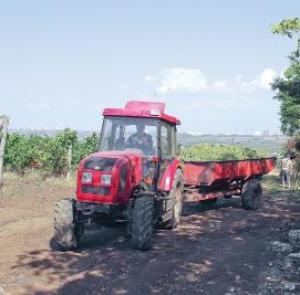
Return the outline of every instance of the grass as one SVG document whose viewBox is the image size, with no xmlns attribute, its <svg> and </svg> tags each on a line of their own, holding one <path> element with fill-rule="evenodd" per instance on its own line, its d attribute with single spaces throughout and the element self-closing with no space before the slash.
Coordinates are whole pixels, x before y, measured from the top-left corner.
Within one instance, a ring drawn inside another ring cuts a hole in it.
<svg viewBox="0 0 300 295">
<path fill-rule="evenodd" d="M 298 191 L 298 189 L 293 181 L 291 183 L 291 189 L 286 189 L 282 187 L 281 180 L 279 176 L 279 171 L 278 169 L 274 169 L 272 172 L 264 176 L 262 182 L 263 189 L 268 191 L 276 193 L 277 192 Z"/>
<path fill-rule="evenodd" d="M 278 170 L 273 170 L 272 172 L 264 176 L 262 182 L 263 189 L 272 192 L 279 192 L 284 190 L 281 185 L 281 181 L 280 179 Z"/>
<path fill-rule="evenodd" d="M 74 172 L 68 180 L 64 177 L 49 177 L 45 178 L 44 174 L 39 171 L 33 170 L 29 170 L 23 176 L 13 172 L 5 172 L 3 176 L 3 185 L 0 189 L 0 195 L 7 197 L 23 197 L 28 189 L 29 187 L 33 192 L 38 191 L 42 189 L 48 189 L 50 192 L 54 189 L 60 189 L 64 188 L 71 189 L 73 188 L 75 191 L 76 183 L 76 178 Z"/>
</svg>

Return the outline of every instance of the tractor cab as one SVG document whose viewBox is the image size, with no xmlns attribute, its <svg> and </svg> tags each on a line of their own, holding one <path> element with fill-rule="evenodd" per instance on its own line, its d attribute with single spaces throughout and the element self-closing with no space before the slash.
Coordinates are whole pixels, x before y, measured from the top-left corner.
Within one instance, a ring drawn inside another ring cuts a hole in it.
<svg viewBox="0 0 300 295">
<path fill-rule="evenodd" d="M 106 156 L 110 154 L 114 156 L 116 152 L 120 152 L 127 157 L 132 154 L 140 155 L 142 161 L 141 184 L 145 185 L 149 189 L 156 191 L 158 189 L 164 189 L 164 185 L 161 180 L 164 179 L 164 173 L 167 167 L 176 157 L 176 125 L 181 122 L 174 117 L 164 113 L 165 107 L 164 103 L 135 101 L 131 101 L 126 104 L 125 109 L 115 108 L 104 109 L 103 113 L 104 117 L 103 122 L 100 140 L 100 151 L 106 153 Z"/>
<path fill-rule="evenodd" d="M 180 121 L 174 117 L 164 114 L 165 105 L 162 103 L 131 101 L 126 104 L 125 109 L 105 109 L 103 113 L 104 117 L 100 143 L 100 150 L 105 151 L 112 151 L 117 150 L 121 151 L 128 150 L 137 150 L 142 153 L 144 157 L 153 157 L 168 158 L 175 157 L 176 153 L 176 125 L 181 123 Z"/>
</svg>

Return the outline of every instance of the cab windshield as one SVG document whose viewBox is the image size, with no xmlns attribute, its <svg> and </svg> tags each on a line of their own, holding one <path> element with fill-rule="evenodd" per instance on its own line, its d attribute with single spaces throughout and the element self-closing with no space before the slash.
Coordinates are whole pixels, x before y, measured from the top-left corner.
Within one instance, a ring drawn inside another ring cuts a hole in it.
<svg viewBox="0 0 300 295">
<path fill-rule="evenodd" d="M 105 117 L 104 119 L 101 136 L 100 145 L 100 150 L 104 151 L 111 150 L 128 150 L 133 149 L 141 151 L 145 155 L 150 156 L 157 155 L 157 146 L 158 120 L 155 119 L 127 117 Z"/>
</svg>

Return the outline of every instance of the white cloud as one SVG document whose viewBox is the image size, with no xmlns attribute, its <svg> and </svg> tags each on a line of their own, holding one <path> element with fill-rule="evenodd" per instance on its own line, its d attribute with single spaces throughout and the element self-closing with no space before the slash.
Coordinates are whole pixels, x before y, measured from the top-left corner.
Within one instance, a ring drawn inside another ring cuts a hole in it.
<svg viewBox="0 0 300 295">
<path fill-rule="evenodd" d="M 224 81 L 220 80 L 222 81 L 217 81 L 213 82 L 212 88 L 219 91 L 224 91 L 228 90 L 228 83 L 225 81 Z"/>
<path fill-rule="evenodd" d="M 173 68 L 164 70 L 162 74 L 162 78 L 157 89 L 158 93 L 183 92 L 197 93 L 207 88 L 208 88 L 208 82 L 206 78 L 202 72 L 198 69 L 190 68 Z"/>
<path fill-rule="evenodd" d="M 204 91 L 227 92 L 233 92 L 250 93 L 255 91 L 259 91 L 259 89 L 270 90 L 270 85 L 276 76 L 276 72 L 271 68 L 265 68 L 260 74 L 253 78 L 246 78 L 242 75 L 238 75 L 235 77 L 216 80 L 209 80 L 201 70 L 196 68 L 170 68 L 161 72 L 160 77 L 158 76 L 146 75 L 144 79 L 146 83 L 152 83 L 156 84 L 156 91 L 161 94 L 165 94 L 178 92 L 182 92 L 195 94 Z"/>
<path fill-rule="evenodd" d="M 253 82 L 254 85 L 257 85 L 265 89 L 270 89 L 271 86 L 270 85 L 274 80 L 275 76 L 276 78 L 276 73 L 273 69 L 269 68 L 265 68 L 263 71 Z"/>
<path fill-rule="evenodd" d="M 274 70 L 270 68 L 265 68 L 257 77 L 251 80 L 252 79 L 246 79 L 241 75 L 236 76 L 232 82 L 230 86 L 233 90 L 237 90 L 239 89 L 244 92 L 251 92 L 257 90 L 257 88 L 261 88 L 266 90 L 270 90 L 271 89 L 271 85 L 270 85 L 274 80 L 277 74 L 276 74 L 275 70 Z"/>
<path fill-rule="evenodd" d="M 249 85 L 250 87 L 251 82 L 246 80 L 242 75 L 237 75 L 234 79 L 232 84 L 231 87 L 232 88 L 240 88 L 242 90 L 249 90 Z"/>
<path fill-rule="evenodd" d="M 155 77 L 154 77 L 151 75 L 146 75 L 144 79 L 146 83 L 150 83 L 154 81 L 155 81 Z"/>
</svg>

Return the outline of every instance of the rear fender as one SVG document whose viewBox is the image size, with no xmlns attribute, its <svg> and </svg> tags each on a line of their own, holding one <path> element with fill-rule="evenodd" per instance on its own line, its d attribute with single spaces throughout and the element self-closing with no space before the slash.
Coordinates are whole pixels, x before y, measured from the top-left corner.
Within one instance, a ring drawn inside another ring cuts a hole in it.
<svg viewBox="0 0 300 295">
<path fill-rule="evenodd" d="M 172 189 L 175 175 L 177 169 L 182 169 L 182 168 L 178 159 L 173 159 L 168 165 L 164 171 L 162 171 L 162 175 L 160 178 L 158 188 L 160 190 L 168 192 Z"/>
</svg>

